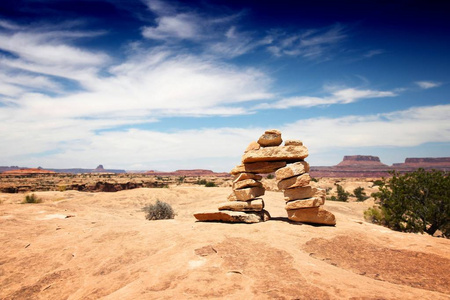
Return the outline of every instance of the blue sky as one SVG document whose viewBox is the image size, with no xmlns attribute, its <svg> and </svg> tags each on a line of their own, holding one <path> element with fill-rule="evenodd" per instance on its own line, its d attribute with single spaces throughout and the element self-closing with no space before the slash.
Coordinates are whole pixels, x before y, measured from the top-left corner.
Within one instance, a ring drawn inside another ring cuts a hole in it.
<svg viewBox="0 0 450 300">
<path fill-rule="evenodd" d="M 239 162 L 244 149 L 267 129 L 275 128 L 282 131 L 284 139 L 301 139 L 310 151 L 309 163 L 313 165 L 335 165 L 346 155 L 376 155 L 385 163 L 401 162 L 407 157 L 435 157 L 450 156 L 450 25 L 447 14 L 450 5 L 442 1 L 356 1 L 163 1 L 20 0 L 0 2 L 0 165 L 41 166 L 49 168 L 92 167 L 102 163 L 106 168 L 121 168 L 129 170 L 168 170 L 198 168 L 227 171 Z"/>
</svg>

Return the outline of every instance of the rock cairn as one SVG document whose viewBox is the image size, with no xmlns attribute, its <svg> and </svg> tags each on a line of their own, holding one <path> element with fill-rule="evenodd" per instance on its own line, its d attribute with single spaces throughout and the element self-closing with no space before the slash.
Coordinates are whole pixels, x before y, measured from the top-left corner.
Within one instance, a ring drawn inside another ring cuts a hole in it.
<svg viewBox="0 0 450 300">
<path fill-rule="evenodd" d="M 309 164 L 304 160 L 308 155 L 308 150 L 300 140 L 287 140 L 282 147 L 281 131 L 275 130 L 268 130 L 255 142 L 251 142 L 245 151 L 242 159 L 242 163 L 231 170 L 231 174 L 234 175 L 233 186 L 233 191 L 228 198 L 228 202 L 219 205 L 219 211 L 198 213 L 193 215 L 200 221 L 215 221 L 252 223 L 270 220 L 270 214 L 264 210 L 264 201 L 260 197 L 264 195 L 265 190 L 261 182 L 262 176 L 257 174 L 267 174 L 275 172 L 278 188 L 283 191 L 289 220 L 299 222 L 330 225 L 335 225 L 335 216 L 321 207 L 325 201 L 325 190 L 315 188 L 310 185 Z"/>
</svg>

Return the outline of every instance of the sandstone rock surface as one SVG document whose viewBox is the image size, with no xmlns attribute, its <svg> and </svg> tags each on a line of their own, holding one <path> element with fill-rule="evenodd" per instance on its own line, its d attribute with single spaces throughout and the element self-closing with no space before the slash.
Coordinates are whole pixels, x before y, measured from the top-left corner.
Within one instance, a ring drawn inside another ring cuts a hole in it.
<svg viewBox="0 0 450 300">
<path fill-rule="evenodd" d="M 292 146 L 290 145 L 297 146 L 302 146 L 303 144 L 303 142 L 299 140 L 286 140 L 285 142 L 285 146 Z"/>
<path fill-rule="evenodd" d="M 251 188 L 247 188 L 238 190 L 234 190 L 234 193 L 238 201 L 246 201 L 257 198 L 258 197 L 264 195 L 265 191 L 265 189 L 261 187 L 253 187 Z"/>
<path fill-rule="evenodd" d="M 218 209 L 221 210 L 242 211 L 262 211 L 264 207 L 264 203 L 262 199 L 254 199 L 256 200 L 242 201 L 238 201 L 226 202 L 219 205 Z"/>
<path fill-rule="evenodd" d="M 240 181 L 233 183 L 233 190 L 237 190 L 250 187 L 262 187 L 262 183 L 253 179 L 248 179 Z"/>
<path fill-rule="evenodd" d="M 328 225 L 335 225 L 336 221 L 335 216 L 330 212 L 326 210 L 321 207 L 315 207 L 313 208 L 307 208 L 292 210 L 287 210 L 289 220 L 294 221 L 305 223 L 310 223 Z"/>
<path fill-rule="evenodd" d="M 281 180 L 300 175 L 309 172 L 309 164 L 305 161 L 302 161 L 291 164 L 290 164 L 283 168 L 279 169 L 275 172 L 275 175 L 277 180 Z"/>
<path fill-rule="evenodd" d="M 281 146 L 279 147 L 273 147 L 261 148 L 258 150 L 253 150 L 249 151 L 243 155 L 242 160 L 243 163 L 261 162 L 274 161 L 285 161 L 290 162 L 301 161 L 305 159 L 308 155 L 308 151 L 306 147 L 302 146 Z"/>
<path fill-rule="evenodd" d="M 309 198 L 300 200 L 296 200 L 287 202 L 285 208 L 287 210 L 292 210 L 305 208 L 318 207 L 324 204 L 324 199 L 320 197 L 312 197 L 314 198 Z"/>
<path fill-rule="evenodd" d="M 244 152 L 245 153 L 251 150 L 256 150 L 260 149 L 260 144 L 255 141 L 252 141 L 247 147 Z"/>
<path fill-rule="evenodd" d="M 281 132 L 277 130 L 273 129 L 271 130 L 267 130 L 258 140 L 258 144 L 262 146 L 263 147 L 271 147 L 278 146 L 282 143 Z"/>
<path fill-rule="evenodd" d="M 194 217 L 199 221 L 213 221 L 217 222 L 238 223 L 257 223 L 266 220 L 268 214 L 261 212 L 250 213 L 231 211 L 225 211 L 221 211 L 202 212 L 196 213 L 195 212 Z"/>
<path fill-rule="evenodd" d="M 286 162 L 284 161 L 273 161 L 269 162 L 264 162 L 246 163 L 242 165 L 237 166 L 231 170 L 231 174 L 236 175 L 240 173 L 272 173 L 276 171 L 276 170 L 285 166 L 286 166 Z"/>
<path fill-rule="evenodd" d="M 309 198 L 313 197 L 317 192 L 317 188 L 314 188 L 310 186 L 306 186 L 302 187 L 298 187 L 296 188 L 287 189 L 284 191 L 285 201 L 289 201 L 302 199 Z"/>
<path fill-rule="evenodd" d="M 241 173 L 237 175 L 236 176 L 233 181 L 233 183 L 235 183 L 244 180 L 249 179 L 253 179 L 257 181 L 261 180 L 262 178 L 262 176 L 254 174 L 255 173 Z"/>
<path fill-rule="evenodd" d="M 296 187 L 300 187 L 307 186 L 310 182 L 311 178 L 309 174 L 308 173 L 304 173 L 303 175 L 297 176 L 285 179 L 278 182 L 278 187 L 280 190 L 284 190 Z"/>
</svg>

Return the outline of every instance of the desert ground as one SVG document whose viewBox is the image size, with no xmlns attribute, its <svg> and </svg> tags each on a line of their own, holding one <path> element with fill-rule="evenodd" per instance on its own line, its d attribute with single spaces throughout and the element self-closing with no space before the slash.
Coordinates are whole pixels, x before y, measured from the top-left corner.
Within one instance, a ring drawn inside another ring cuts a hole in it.
<svg viewBox="0 0 450 300">
<path fill-rule="evenodd" d="M 141 188 L 110 193 L 100 192 L 56 191 L 34 192 L 43 202 L 36 204 L 22 204 L 24 193 L 12 194 L 0 193 L 0 241 L 2 252 L 0 259 L 0 299 L 256 299 L 450 299 L 450 240 L 421 234 L 401 233 L 364 221 L 363 212 L 373 201 L 343 203 L 326 201 L 325 208 L 335 214 L 338 224 L 334 227 L 291 223 L 287 220 L 282 192 L 268 191 L 263 198 L 272 217 L 270 221 L 253 224 L 236 224 L 196 222 L 193 212 L 217 209 L 219 203 L 224 202 L 231 191 L 230 187 L 210 187 L 182 184 L 163 188 Z M 142 207 L 158 199 L 171 204 L 177 214 L 174 220 L 146 221 Z"/>
</svg>

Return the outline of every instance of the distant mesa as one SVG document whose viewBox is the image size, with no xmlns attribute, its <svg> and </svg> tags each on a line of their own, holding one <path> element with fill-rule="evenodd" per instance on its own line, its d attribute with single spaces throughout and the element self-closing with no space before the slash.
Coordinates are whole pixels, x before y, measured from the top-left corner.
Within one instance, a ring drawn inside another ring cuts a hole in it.
<svg viewBox="0 0 450 300">
<path fill-rule="evenodd" d="M 344 160 L 335 166 L 312 166 L 310 172 L 313 177 L 386 177 L 390 175 L 389 172 L 395 170 L 399 172 L 410 172 L 422 167 L 427 170 L 435 169 L 445 171 L 450 171 L 450 157 L 432 158 L 406 158 L 405 163 L 395 163 L 391 166 L 382 163 L 378 156 L 360 155 L 355 155 L 351 156 L 344 156 Z"/>
</svg>

